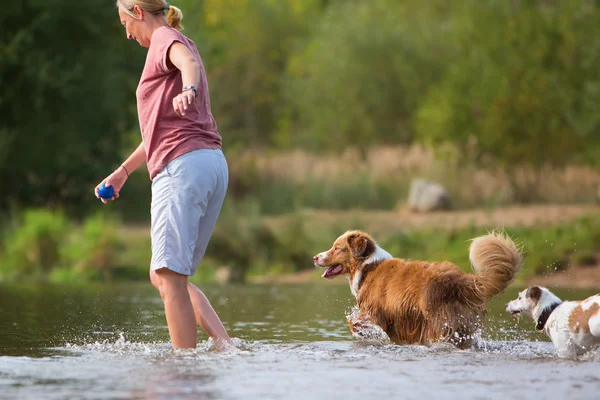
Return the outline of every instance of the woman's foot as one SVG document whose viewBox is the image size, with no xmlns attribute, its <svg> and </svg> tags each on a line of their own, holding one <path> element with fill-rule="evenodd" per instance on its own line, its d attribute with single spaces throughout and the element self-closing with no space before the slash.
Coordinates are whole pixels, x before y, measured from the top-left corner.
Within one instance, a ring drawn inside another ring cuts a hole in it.
<svg viewBox="0 0 600 400">
<path fill-rule="evenodd" d="M 237 349 L 237 348 L 233 342 L 230 338 L 224 339 L 217 339 L 213 338 L 212 340 L 214 344 L 216 352 L 226 352 L 231 351 Z"/>
</svg>

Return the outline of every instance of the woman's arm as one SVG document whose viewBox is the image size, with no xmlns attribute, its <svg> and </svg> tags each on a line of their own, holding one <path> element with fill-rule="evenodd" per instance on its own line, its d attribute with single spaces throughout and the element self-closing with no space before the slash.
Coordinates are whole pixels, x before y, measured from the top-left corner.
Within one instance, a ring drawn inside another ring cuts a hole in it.
<svg viewBox="0 0 600 400">
<path fill-rule="evenodd" d="M 94 192 L 95 192 L 96 197 L 106 204 L 108 202 L 99 196 L 98 191 L 101 185 L 104 184 L 107 186 L 113 186 L 114 192 L 115 194 L 111 200 L 115 200 L 119 197 L 119 193 L 131 173 L 145 163 L 146 157 L 145 149 L 142 142 L 137 148 L 114 172 L 97 185 Z"/>
<path fill-rule="evenodd" d="M 189 105 L 195 102 L 196 92 L 197 89 L 200 82 L 200 66 L 190 51 L 181 42 L 175 42 L 170 48 L 168 54 L 169 61 L 178 69 L 181 71 L 183 85 L 181 93 L 173 99 L 173 105 L 174 109 L 180 116 L 184 116 Z M 183 88 L 193 86 L 196 90 L 187 90 L 183 91 Z"/>
<path fill-rule="evenodd" d="M 127 159 L 121 166 L 125 168 L 128 175 L 144 164 L 146 161 L 146 154 L 144 146 L 142 142 Z"/>
</svg>

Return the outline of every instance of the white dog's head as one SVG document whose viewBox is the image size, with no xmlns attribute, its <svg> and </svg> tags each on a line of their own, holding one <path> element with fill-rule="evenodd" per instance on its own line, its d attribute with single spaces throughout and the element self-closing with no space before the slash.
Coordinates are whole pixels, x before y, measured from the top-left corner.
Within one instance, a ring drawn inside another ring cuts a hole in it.
<svg viewBox="0 0 600 400">
<path fill-rule="evenodd" d="M 532 286 L 519 293 L 517 299 L 510 301 L 506 306 L 506 311 L 517 317 L 523 315 L 532 317 L 537 321 L 543 311 L 556 305 L 561 303 L 561 300 L 547 289 L 547 288 L 539 286 Z"/>
</svg>

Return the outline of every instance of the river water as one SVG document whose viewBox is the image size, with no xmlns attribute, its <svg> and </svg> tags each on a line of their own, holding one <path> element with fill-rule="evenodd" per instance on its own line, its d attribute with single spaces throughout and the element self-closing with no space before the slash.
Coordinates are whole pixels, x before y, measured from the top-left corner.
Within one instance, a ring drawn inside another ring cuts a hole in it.
<svg viewBox="0 0 600 400">
<path fill-rule="evenodd" d="M 237 345 L 237 350 L 219 354 L 203 332 L 199 331 L 199 346 L 197 350 L 175 351 L 171 349 L 160 298 L 150 283 L 77 286 L 68 285 L 0 286 L 0 399 L 360 399 L 372 398 L 425 399 L 600 399 L 600 354 L 596 352 L 577 359 L 567 360 L 557 358 L 553 346 L 544 335 L 534 331 L 532 320 L 524 319 L 518 321 L 503 311 L 503 304 L 513 297 L 517 289 L 511 289 L 490 303 L 488 322 L 476 346 L 469 350 L 458 350 L 445 344 L 429 348 L 418 346 L 396 346 L 384 340 L 359 341 L 350 336 L 346 320 L 353 304 L 347 285 L 252 285 L 203 287 Z M 581 299 L 595 292 L 578 290 L 556 290 L 563 299 Z"/>
</svg>

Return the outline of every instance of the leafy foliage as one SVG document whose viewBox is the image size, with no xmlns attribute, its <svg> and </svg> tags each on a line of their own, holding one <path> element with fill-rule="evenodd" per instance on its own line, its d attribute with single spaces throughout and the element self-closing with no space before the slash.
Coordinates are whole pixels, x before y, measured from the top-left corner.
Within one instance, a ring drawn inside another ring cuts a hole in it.
<svg viewBox="0 0 600 400">
<path fill-rule="evenodd" d="M 9 279 L 18 279 L 27 278 L 31 279 L 42 278 L 51 270 L 60 265 L 60 249 L 64 242 L 69 225 L 65 216 L 62 212 L 53 212 L 46 210 L 28 210 L 17 220 L 13 221 L 13 227 L 5 230 L 3 245 L 0 254 L 0 278 Z"/>
<path fill-rule="evenodd" d="M 120 160 L 118 151 L 122 129 L 134 122 L 133 108 L 135 81 L 132 66 L 138 71 L 142 54 L 125 41 L 115 8 L 100 0 L 89 0 L 77 3 L 54 0 L 42 1 L 27 0 L 4 4 L 0 19 L 0 35 L 3 39 L 0 45 L 0 85 L 3 89 L 0 93 L 0 187 L 4 189 L 0 201 L 0 209 L 10 205 L 70 205 L 69 211 L 74 212 L 84 199 L 94 200 L 90 194 L 95 183 Z"/>
<path fill-rule="evenodd" d="M 585 157 L 591 146 L 597 145 L 600 132 L 600 117 L 596 106 L 600 100 L 600 73 L 597 67 L 600 61 L 600 11 L 596 2 L 583 0 L 547 1 L 531 0 L 512 2 L 495 0 L 483 2 L 467 1 L 459 12 L 461 24 L 450 39 L 458 45 L 456 59 L 447 69 L 441 82 L 431 90 L 418 113 L 417 126 L 421 139 L 437 147 L 447 142 L 457 147 L 460 159 L 501 165 L 509 169 L 524 165 L 536 168 L 546 165 L 561 165 Z"/>
<path fill-rule="evenodd" d="M 63 263 L 76 274 L 93 279 L 103 279 L 106 281 L 110 280 L 112 276 L 112 270 L 116 265 L 119 252 L 123 246 L 117 233 L 120 224 L 114 217 L 108 214 L 99 212 L 85 219 L 82 227 L 81 232 L 77 231 L 72 235 L 69 242 L 63 247 L 61 257 Z"/>
<path fill-rule="evenodd" d="M 450 59 L 451 51 L 444 38 L 449 28 L 448 21 L 444 15 L 448 10 L 443 1 L 432 1 L 425 5 L 418 1 L 375 0 L 371 1 L 335 1 L 326 11 L 304 52 L 295 56 L 289 63 L 286 98 L 289 102 L 289 114 L 294 120 L 297 134 L 290 142 L 310 148 L 338 149 L 348 144 L 364 147 L 379 143 L 410 143 L 413 137 L 413 117 L 423 95 L 438 79 Z"/>
<path fill-rule="evenodd" d="M 286 65 L 293 54 L 301 49 L 302 41 L 309 34 L 311 25 L 320 11 L 323 0 L 204 0 L 200 20 L 187 25 L 186 33 L 193 37 L 208 37 L 209 40 L 196 40 L 208 69 L 208 77 L 211 90 L 211 101 L 214 114 L 227 147 L 273 145 L 273 134 L 277 124 L 277 117 L 280 112 Z"/>
<path fill-rule="evenodd" d="M 298 147 L 337 158 L 347 145 L 360 149 L 362 158 L 376 146 L 425 142 L 437 150 L 450 148 L 458 160 L 476 162 L 492 169 L 531 168 L 532 180 L 538 181 L 543 167 L 585 162 L 597 165 L 600 148 L 600 68 L 600 4 L 591 0 L 468 0 L 450 5 L 447 1 L 389 0 L 181 0 L 186 34 L 197 42 L 208 73 L 213 110 L 230 159 L 248 147 L 277 150 Z M 91 192 L 95 184 L 112 170 L 139 143 L 134 92 L 146 51 L 125 40 L 113 3 L 97 0 L 68 3 L 59 0 L 7 2 L 0 16 L 0 87 L 0 212 L 29 207 L 61 207 L 70 215 L 81 217 L 97 204 Z M 286 210 L 303 196 L 313 206 L 370 207 L 377 203 L 388 207 L 396 201 L 387 189 L 359 203 L 295 186 L 261 184 L 251 171 L 232 175 L 230 195 L 239 202 L 249 196 L 262 199 L 270 188 L 280 195 L 269 209 Z M 148 178 L 140 172 L 124 187 L 122 200 L 114 206 L 127 218 L 147 221 L 149 196 Z M 360 181 L 350 193 L 361 193 L 373 183 Z M 124 199 L 136 197 L 136 203 Z"/>
<path fill-rule="evenodd" d="M 208 247 L 206 255 L 231 267 L 233 273 L 230 279 L 234 282 L 244 282 L 248 272 L 252 267 L 268 265 L 273 250 L 277 245 L 277 239 L 261 218 L 260 207 L 256 202 L 249 201 L 235 205 L 230 202 L 225 202 L 218 225 L 214 231 Z"/>
</svg>

